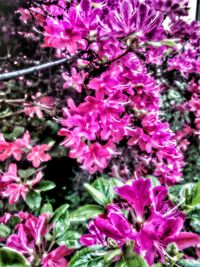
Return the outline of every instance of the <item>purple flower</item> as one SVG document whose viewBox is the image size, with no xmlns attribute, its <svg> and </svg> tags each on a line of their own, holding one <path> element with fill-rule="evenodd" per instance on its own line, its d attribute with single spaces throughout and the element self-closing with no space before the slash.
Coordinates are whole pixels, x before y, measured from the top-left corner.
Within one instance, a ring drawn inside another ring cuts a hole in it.
<svg viewBox="0 0 200 267">
<path fill-rule="evenodd" d="M 140 179 L 133 181 L 132 186 L 126 185 L 116 189 L 116 190 L 120 197 L 124 199 L 129 202 L 129 203 L 135 212 L 137 221 L 141 222 L 144 220 L 145 208 L 147 208 L 151 203 L 151 194 L 150 190 L 151 188 L 151 184 L 149 179 Z"/>
</svg>

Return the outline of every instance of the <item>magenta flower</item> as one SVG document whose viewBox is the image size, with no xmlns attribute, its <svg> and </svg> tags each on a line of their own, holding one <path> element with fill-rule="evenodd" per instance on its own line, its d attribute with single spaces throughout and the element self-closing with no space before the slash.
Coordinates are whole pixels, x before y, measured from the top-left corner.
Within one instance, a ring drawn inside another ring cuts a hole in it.
<svg viewBox="0 0 200 267">
<path fill-rule="evenodd" d="M 150 265 L 155 262 L 155 258 L 159 258 L 161 262 L 164 262 L 166 254 L 165 250 L 168 244 L 175 242 L 179 248 L 182 249 L 199 244 L 200 242 L 200 236 L 196 234 L 192 233 L 180 232 L 183 227 L 183 219 L 179 217 L 176 218 L 171 218 L 163 220 L 158 218 L 153 219 L 148 223 L 144 226 L 138 235 L 137 239 L 140 249 L 140 253 L 144 254 L 147 261 Z"/>
<path fill-rule="evenodd" d="M 38 168 L 40 166 L 41 162 L 46 162 L 50 160 L 51 159 L 51 155 L 44 153 L 50 149 L 50 147 L 46 144 L 42 144 L 44 145 L 39 145 L 32 147 L 31 151 L 27 156 L 27 160 L 32 161 L 33 166 L 36 168 Z"/>
<path fill-rule="evenodd" d="M 124 0 L 118 4 L 116 9 L 110 12 L 109 21 L 107 22 L 109 26 L 111 32 L 118 37 L 126 37 L 130 35 L 134 35 L 142 40 L 158 40 L 163 38 L 163 29 L 162 27 L 163 17 L 161 13 L 156 11 L 149 6 L 142 3 L 138 3 L 138 2 L 134 0 L 130 1 Z M 141 20 L 137 18 L 144 18 Z"/>
<path fill-rule="evenodd" d="M 42 267 L 67 267 L 68 263 L 64 256 L 66 256 L 70 254 L 75 250 L 71 249 L 67 249 L 65 245 L 63 245 L 59 247 L 52 251 L 48 254 L 45 256 L 43 256 L 42 265 Z"/>
<path fill-rule="evenodd" d="M 117 205 L 111 204 L 106 207 L 106 214 L 100 215 L 94 219 L 93 223 L 90 223 L 90 234 L 83 235 L 80 240 L 80 241 L 83 245 L 90 246 L 96 244 L 101 244 L 106 245 L 105 238 L 110 238 L 116 241 L 120 246 L 124 244 L 127 240 L 134 240 L 135 238 L 135 233 L 131 226 Z"/>
<path fill-rule="evenodd" d="M 82 155 L 80 155 L 79 159 L 83 164 L 83 168 L 87 169 L 90 173 L 93 173 L 98 170 L 100 172 L 107 167 L 108 163 L 109 158 L 110 160 L 111 154 L 109 150 L 110 149 L 105 146 L 103 146 L 96 142 L 96 143 L 91 144 L 90 146 L 86 148 Z"/>
<path fill-rule="evenodd" d="M 19 201 L 19 200 L 22 196 L 23 200 L 26 200 L 26 195 L 30 189 L 31 188 L 36 184 L 39 183 L 42 178 L 42 172 L 38 172 L 34 179 L 26 181 L 21 180 L 19 176 L 18 175 L 17 165 L 15 164 L 10 164 L 8 168 L 7 172 L 3 173 L 3 174 L 0 178 L 1 194 L 2 197 L 6 197 L 9 198 L 9 204 L 12 205 Z"/>
<path fill-rule="evenodd" d="M 69 52 L 69 53 L 73 54 L 76 52 L 77 48 L 77 41 L 80 41 L 82 37 L 80 31 L 76 28 L 74 26 L 74 22 L 70 20 L 70 17 L 64 19 L 66 20 L 61 20 L 49 18 L 46 19 L 46 25 L 44 28 L 45 32 L 44 33 L 44 42 L 43 47 L 53 47 L 59 49 L 66 48 Z M 75 16 L 75 14 L 69 14 L 69 16 Z M 70 12 L 73 13 L 73 11 Z"/>
<path fill-rule="evenodd" d="M 145 211 L 146 208 L 151 205 L 152 201 L 151 200 L 151 194 L 150 190 L 151 188 L 151 184 L 149 179 L 139 179 L 134 181 L 133 180 L 132 186 L 126 185 L 122 187 L 116 189 L 116 190 L 120 197 L 128 201 L 134 210 L 136 215 L 136 219 L 139 223 L 140 222 L 144 221 L 144 217 Z"/>
<path fill-rule="evenodd" d="M 80 243 L 84 246 L 92 246 L 98 244 L 100 244 L 106 246 L 106 235 L 100 230 L 98 228 L 94 222 L 95 221 L 90 221 L 88 225 L 88 227 L 89 233 L 81 236 L 80 241 Z"/>
</svg>

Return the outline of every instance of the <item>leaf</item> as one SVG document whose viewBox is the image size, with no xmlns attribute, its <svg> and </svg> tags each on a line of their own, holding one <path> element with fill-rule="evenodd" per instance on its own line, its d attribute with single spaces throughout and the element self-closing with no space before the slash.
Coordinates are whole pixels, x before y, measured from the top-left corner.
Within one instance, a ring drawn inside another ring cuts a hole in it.
<svg viewBox="0 0 200 267">
<path fill-rule="evenodd" d="M 71 259 L 69 263 L 68 267 L 105 267 L 109 266 L 104 261 L 103 256 L 104 256 L 106 252 L 101 249 L 101 247 L 95 246 L 91 247 L 87 247 L 75 253 L 73 257 Z"/>
<path fill-rule="evenodd" d="M 67 233 L 58 240 L 57 241 L 58 244 L 60 245 L 64 244 L 69 248 L 75 248 L 77 249 L 81 247 L 80 242 L 79 244 L 79 240 L 81 236 L 81 234 L 75 231 L 67 231 Z"/>
<path fill-rule="evenodd" d="M 20 223 L 20 218 L 17 216 L 13 216 L 8 220 L 9 221 L 5 224 L 12 229 L 14 229 L 16 225 Z"/>
<path fill-rule="evenodd" d="M 68 209 L 69 205 L 67 204 L 65 204 L 61 206 L 54 212 L 53 221 L 54 226 L 53 229 L 54 233 L 56 234 L 56 238 L 59 239 L 65 235 L 68 228 L 70 224 L 69 218 L 69 214 Z"/>
<path fill-rule="evenodd" d="M 31 190 L 27 193 L 26 198 L 26 203 L 29 207 L 32 210 L 36 210 L 40 208 L 41 200 L 41 198 L 40 193 L 34 190 Z"/>
<path fill-rule="evenodd" d="M 0 249 L 0 266 L 3 267 L 30 267 L 30 266 L 27 261 L 25 257 L 24 257 L 16 251 L 12 249 L 3 247 L 5 248 L 3 248 Z"/>
<path fill-rule="evenodd" d="M 9 227 L 2 223 L 0 225 L 0 237 L 6 238 L 7 237 L 10 235 L 11 231 Z"/>
<path fill-rule="evenodd" d="M 47 203 L 43 205 L 41 209 L 40 214 L 47 213 L 53 214 L 53 208 L 51 204 L 49 203 Z"/>
<path fill-rule="evenodd" d="M 21 170 L 21 169 L 18 171 L 20 178 L 26 179 L 30 177 L 35 173 L 35 169 L 31 168 L 30 168 L 26 170 Z"/>
<path fill-rule="evenodd" d="M 104 209 L 99 206 L 95 205 L 91 205 L 87 204 L 70 213 L 70 221 L 73 222 L 83 222 L 88 220 L 94 218 L 100 214 L 104 213 Z"/>
<path fill-rule="evenodd" d="M 21 135 L 22 135 L 24 131 L 24 127 L 16 126 L 13 131 L 14 132 L 7 134 L 9 133 L 4 133 L 5 138 L 8 140 L 13 140 L 17 138 Z"/>
<path fill-rule="evenodd" d="M 53 220 L 55 222 L 59 219 L 60 215 L 61 217 L 63 213 L 64 215 L 67 211 L 68 212 L 69 205 L 68 204 L 64 204 L 62 205 L 58 208 L 56 209 L 54 213 Z"/>
<path fill-rule="evenodd" d="M 98 178 L 97 180 L 93 182 L 92 186 L 96 189 L 103 194 L 105 201 L 104 205 L 108 204 L 112 202 L 116 194 L 114 189 L 115 187 L 119 187 L 123 185 L 123 184 L 119 179 L 111 178 Z"/>
<path fill-rule="evenodd" d="M 125 254 L 115 265 L 115 267 L 134 267 L 132 266 L 137 267 L 148 267 L 148 265 L 145 260 L 144 258 L 137 254 L 133 252 L 131 253 Z"/>
<path fill-rule="evenodd" d="M 103 193 L 98 190 L 94 187 L 89 184 L 85 183 L 84 185 L 85 189 L 89 192 L 92 197 L 93 197 L 94 201 L 96 201 L 99 205 L 104 206 L 107 204 L 107 199 Z"/>
<path fill-rule="evenodd" d="M 199 204 L 200 204 L 200 182 L 199 182 L 195 184 L 194 185 L 192 188 L 190 196 L 190 205 L 195 206 Z"/>
<path fill-rule="evenodd" d="M 42 191 L 47 191 L 52 189 L 56 187 L 56 184 L 54 182 L 46 180 L 44 180 L 40 182 L 37 186 L 37 190 Z"/>
<path fill-rule="evenodd" d="M 179 266 L 184 267 L 200 267 L 200 262 L 196 260 L 187 260 L 183 259 L 179 261 L 178 264 Z"/>
</svg>

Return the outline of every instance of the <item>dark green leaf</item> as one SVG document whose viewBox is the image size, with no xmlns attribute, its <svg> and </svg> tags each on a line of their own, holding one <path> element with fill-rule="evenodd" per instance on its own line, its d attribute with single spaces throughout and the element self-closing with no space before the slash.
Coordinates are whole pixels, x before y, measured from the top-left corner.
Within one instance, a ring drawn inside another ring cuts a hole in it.
<svg viewBox="0 0 200 267">
<path fill-rule="evenodd" d="M 18 216 L 12 216 L 8 221 L 6 225 L 12 229 L 14 229 L 15 226 L 20 223 L 20 220 Z"/>
<path fill-rule="evenodd" d="M 16 251 L 9 248 L 1 248 L 0 251 L 0 266 L 3 267 L 30 267 L 30 266 L 25 258 L 26 257 L 24 257 Z"/>
<path fill-rule="evenodd" d="M 100 214 L 104 213 L 104 209 L 99 206 L 95 205 L 85 205 L 70 213 L 70 221 L 73 222 L 83 222 L 88 220 L 94 218 Z"/>
<path fill-rule="evenodd" d="M 46 180 L 44 180 L 40 182 L 37 186 L 37 190 L 42 191 L 47 191 L 52 189 L 56 187 L 54 186 L 56 186 L 54 182 Z"/>
<path fill-rule="evenodd" d="M 31 190 L 27 193 L 26 198 L 26 202 L 30 209 L 35 210 L 39 209 L 40 207 L 41 201 L 41 197 L 39 192 L 32 190 Z"/>
</svg>

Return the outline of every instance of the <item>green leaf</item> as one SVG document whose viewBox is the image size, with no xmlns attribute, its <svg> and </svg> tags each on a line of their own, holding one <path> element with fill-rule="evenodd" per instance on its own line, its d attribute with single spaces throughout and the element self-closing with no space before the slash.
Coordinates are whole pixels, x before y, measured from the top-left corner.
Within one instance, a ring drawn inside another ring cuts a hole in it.
<svg viewBox="0 0 200 267">
<path fill-rule="evenodd" d="M 104 200 L 104 205 L 108 204 L 112 202 L 116 194 L 114 189 L 115 187 L 119 187 L 123 185 L 123 184 L 119 179 L 111 178 L 99 178 L 93 182 L 92 186 L 100 192 L 102 193 Z M 93 200 L 97 201 L 96 199 Z"/>
<path fill-rule="evenodd" d="M 190 196 L 190 205 L 195 206 L 199 204 L 200 204 L 200 182 L 199 182 L 195 184 L 194 185 L 192 188 Z"/>
<path fill-rule="evenodd" d="M 26 257 L 24 257 L 16 251 L 12 249 L 3 247 L 5 248 L 3 248 L 0 249 L 0 266 L 3 267 L 30 267 L 30 266 L 25 258 Z"/>
<path fill-rule="evenodd" d="M 22 135 L 24 131 L 24 127 L 16 126 L 13 131 L 14 132 L 7 134 L 9 133 L 4 133 L 5 138 L 8 140 L 13 140 L 17 138 L 21 135 Z"/>
<path fill-rule="evenodd" d="M 96 246 L 92 247 L 87 247 L 75 253 L 73 257 L 71 259 L 69 263 L 68 267 L 108 267 L 109 265 L 104 262 L 103 256 L 104 256 L 106 252 L 102 250 L 101 249 L 100 247 Z"/>
<path fill-rule="evenodd" d="M 54 213 L 53 220 L 55 223 L 58 219 L 59 221 L 59 217 L 66 213 L 68 213 L 69 204 L 68 206 L 68 204 L 64 204 L 62 205 L 58 208 L 56 209 Z"/>
<path fill-rule="evenodd" d="M 0 225 L 0 237 L 6 238 L 7 237 L 10 235 L 11 231 L 9 227 L 2 223 Z"/>
<path fill-rule="evenodd" d="M 8 220 L 9 221 L 5 224 L 12 229 L 14 229 L 15 226 L 20 223 L 20 220 L 18 216 L 13 216 Z"/>
<path fill-rule="evenodd" d="M 182 267 L 200 267 L 200 262 L 196 260 L 187 260 L 184 259 L 180 260 L 177 264 Z"/>
<path fill-rule="evenodd" d="M 36 188 L 38 189 L 36 190 L 43 191 L 47 191 L 52 189 L 56 187 L 56 184 L 54 182 L 46 180 L 41 181 L 39 184 L 38 184 Z"/>
<path fill-rule="evenodd" d="M 107 252 L 105 256 L 104 257 L 105 262 L 108 263 L 112 263 L 113 260 L 117 257 L 121 256 L 123 252 L 122 251 L 122 250 L 118 248 Z"/>
<path fill-rule="evenodd" d="M 88 205 L 85 205 L 72 212 L 71 212 L 69 217 L 71 222 L 83 222 L 88 220 L 94 218 L 100 214 L 104 213 L 104 209 L 101 207 L 96 205 L 92 205 L 86 204 Z"/>
<path fill-rule="evenodd" d="M 198 206 L 200 205 L 196 206 L 188 212 L 187 217 L 187 218 L 191 220 L 189 222 L 191 229 L 192 227 L 192 230 L 199 234 L 200 234 L 200 206 Z"/>
<path fill-rule="evenodd" d="M 59 239 L 65 235 L 68 228 L 70 224 L 69 218 L 69 214 L 68 209 L 69 205 L 67 204 L 65 204 L 60 207 L 54 212 L 53 221 L 54 225 L 53 230 L 56 235 L 56 238 Z"/>
<path fill-rule="evenodd" d="M 32 210 L 36 210 L 40 208 L 41 201 L 41 197 L 39 192 L 32 190 L 31 190 L 27 193 L 26 198 L 26 202 L 30 209 Z"/>
<path fill-rule="evenodd" d="M 21 170 L 18 171 L 20 178 L 26 179 L 30 177 L 35 173 L 35 169 L 31 168 L 30 168 L 26 170 L 19 169 Z"/>
<path fill-rule="evenodd" d="M 67 231 L 65 235 L 60 237 L 60 239 L 56 242 L 60 245 L 64 244 L 69 248 L 73 248 L 77 249 L 81 247 L 81 244 L 80 246 L 79 240 L 81 236 L 81 234 L 75 231 Z"/>
<path fill-rule="evenodd" d="M 49 203 L 47 203 L 43 205 L 41 209 L 40 214 L 47 213 L 53 214 L 53 208 L 51 204 Z"/>
<path fill-rule="evenodd" d="M 134 267 L 132 266 L 137 267 L 148 267 L 148 265 L 145 260 L 144 258 L 137 254 L 133 252 L 132 253 L 128 253 L 123 256 L 115 265 L 115 267 Z"/>
<path fill-rule="evenodd" d="M 107 199 L 103 193 L 98 190 L 94 187 L 89 184 L 85 183 L 84 185 L 85 189 L 89 192 L 92 197 L 93 197 L 94 201 L 96 201 L 99 205 L 104 206 L 107 204 Z"/>
</svg>

